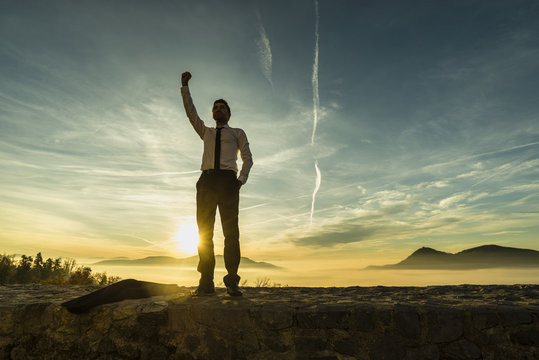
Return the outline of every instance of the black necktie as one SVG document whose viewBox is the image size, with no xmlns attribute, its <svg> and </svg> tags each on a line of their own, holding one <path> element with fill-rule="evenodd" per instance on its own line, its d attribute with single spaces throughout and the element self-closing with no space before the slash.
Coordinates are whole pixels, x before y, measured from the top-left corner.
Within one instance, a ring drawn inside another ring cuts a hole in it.
<svg viewBox="0 0 539 360">
<path fill-rule="evenodd" d="M 220 160 L 221 140 L 221 132 L 222 128 L 217 128 L 215 144 L 215 154 L 214 165 L 214 169 L 220 169 Z"/>
</svg>

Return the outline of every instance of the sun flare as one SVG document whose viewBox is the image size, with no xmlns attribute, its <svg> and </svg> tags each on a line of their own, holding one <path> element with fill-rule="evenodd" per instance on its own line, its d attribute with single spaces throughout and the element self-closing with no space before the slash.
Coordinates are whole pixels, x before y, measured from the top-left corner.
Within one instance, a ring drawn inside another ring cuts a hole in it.
<svg viewBox="0 0 539 360">
<path fill-rule="evenodd" d="M 198 228 L 196 223 L 184 223 L 180 225 L 175 237 L 177 244 L 177 248 L 182 252 L 189 255 L 196 254 L 198 246 L 199 241 Z"/>
</svg>

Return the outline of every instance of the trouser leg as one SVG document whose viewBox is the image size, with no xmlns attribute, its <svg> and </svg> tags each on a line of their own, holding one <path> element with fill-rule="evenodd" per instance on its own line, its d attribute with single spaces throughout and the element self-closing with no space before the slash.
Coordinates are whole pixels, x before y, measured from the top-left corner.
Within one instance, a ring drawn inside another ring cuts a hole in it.
<svg viewBox="0 0 539 360">
<path fill-rule="evenodd" d="M 225 186 L 220 196 L 219 208 L 224 236 L 224 255 L 225 267 L 228 273 L 224 278 L 225 285 L 238 284 L 239 282 L 238 270 L 241 257 L 239 238 L 238 216 L 239 212 L 239 186 L 236 178 L 234 174 L 222 180 Z"/>
<path fill-rule="evenodd" d="M 197 223 L 199 231 L 199 245 L 198 247 L 199 261 L 197 269 L 201 274 L 201 283 L 208 283 L 213 281 L 215 265 L 214 247 L 213 238 L 215 218 L 218 197 L 213 188 L 213 183 L 212 179 L 206 176 L 202 175 L 197 184 L 197 194 L 196 198 L 197 204 Z"/>
</svg>

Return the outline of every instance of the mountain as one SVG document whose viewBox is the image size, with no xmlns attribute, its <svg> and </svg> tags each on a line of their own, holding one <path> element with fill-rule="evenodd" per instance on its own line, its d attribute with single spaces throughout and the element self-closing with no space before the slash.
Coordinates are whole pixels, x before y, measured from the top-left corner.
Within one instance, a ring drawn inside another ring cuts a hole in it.
<svg viewBox="0 0 539 360">
<path fill-rule="evenodd" d="M 367 269 L 428 269 L 461 270 L 490 268 L 509 267 L 539 267 L 539 251 L 493 245 L 486 245 L 464 250 L 455 254 L 443 252 L 427 247 L 423 247 L 417 250 L 401 262 L 394 264 L 379 266 L 368 266 Z"/>
<path fill-rule="evenodd" d="M 101 265 L 124 266 L 175 266 L 196 267 L 198 263 L 198 255 L 197 255 L 185 258 L 177 258 L 166 256 L 152 256 L 144 258 L 131 260 L 127 259 L 117 259 L 105 260 L 97 262 L 91 265 Z M 241 259 L 240 266 L 254 268 L 278 269 L 280 267 L 266 262 L 258 262 L 243 256 Z M 224 262 L 223 255 L 216 255 L 216 266 L 224 266 Z"/>
</svg>

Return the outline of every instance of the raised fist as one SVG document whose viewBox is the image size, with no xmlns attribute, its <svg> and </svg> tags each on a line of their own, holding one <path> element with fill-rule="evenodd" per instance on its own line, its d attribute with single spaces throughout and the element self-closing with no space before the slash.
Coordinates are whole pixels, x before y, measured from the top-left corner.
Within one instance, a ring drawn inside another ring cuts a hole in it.
<svg viewBox="0 0 539 360">
<path fill-rule="evenodd" d="M 184 72 L 183 74 L 182 72 L 181 80 L 182 86 L 187 86 L 189 81 L 190 80 L 192 76 L 190 72 Z"/>
</svg>

